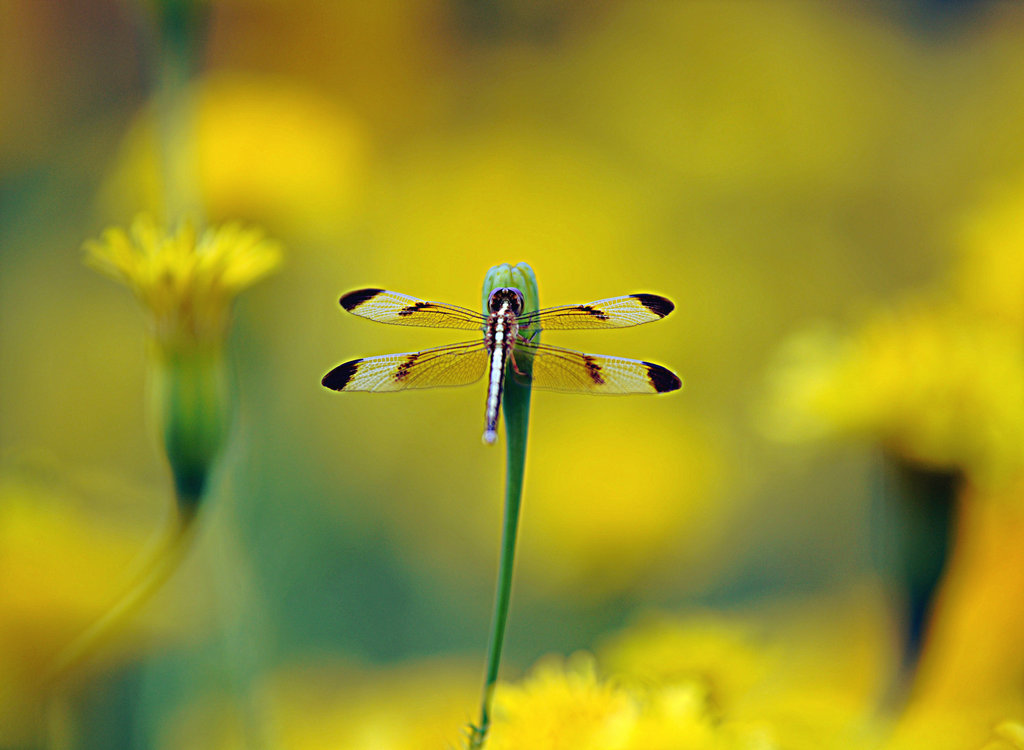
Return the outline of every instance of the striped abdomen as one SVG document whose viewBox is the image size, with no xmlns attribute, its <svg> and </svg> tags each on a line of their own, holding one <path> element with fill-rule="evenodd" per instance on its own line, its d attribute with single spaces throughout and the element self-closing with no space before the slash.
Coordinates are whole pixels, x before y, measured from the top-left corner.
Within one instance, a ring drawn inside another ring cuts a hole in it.
<svg viewBox="0 0 1024 750">
<path fill-rule="evenodd" d="M 498 313 L 492 315 L 488 324 L 487 341 L 489 355 L 488 390 L 485 414 L 485 430 L 482 438 L 485 443 L 492 444 L 497 440 L 497 423 L 503 389 L 506 363 L 518 331 L 515 314 L 510 311 L 507 304 L 503 304 Z"/>
</svg>

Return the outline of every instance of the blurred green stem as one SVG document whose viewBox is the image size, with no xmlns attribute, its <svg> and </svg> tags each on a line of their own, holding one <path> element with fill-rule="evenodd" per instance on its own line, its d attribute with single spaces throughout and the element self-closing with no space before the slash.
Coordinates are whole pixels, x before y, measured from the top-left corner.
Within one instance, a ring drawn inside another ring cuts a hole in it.
<svg viewBox="0 0 1024 750">
<path fill-rule="evenodd" d="M 158 542 L 151 553 L 145 556 L 122 596 L 57 656 L 43 678 L 43 687 L 49 692 L 87 657 L 117 633 L 118 627 L 128 620 L 163 584 L 177 568 L 181 559 L 189 549 L 195 526 L 192 522 L 194 517 L 175 513 L 175 520 Z"/>
<path fill-rule="evenodd" d="M 227 384 L 222 346 L 204 348 L 186 345 L 168 348 L 151 341 L 149 383 L 151 409 L 158 427 L 174 482 L 175 507 L 172 521 L 150 552 L 143 554 L 122 595 L 96 620 L 59 654 L 43 678 L 44 689 L 50 692 L 81 663 L 113 636 L 170 577 L 190 548 L 197 524 L 196 520 L 216 461 L 226 441 L 230 407 L 230 391 Z"/>
<path fill-rule="evenodd" d="M 503 643 L 510 605 L 516 543 L 524 477 L 531 392 L 529 382 L 518 382 L 513 375 L 513 365 L 511 361 L 506 365 L 504 398 L 502 403 L 506 437 L 506 473 L 503 529 L 494 607 L 488 649 L 486 672 L 479 724 L 470 726 L 470 749 L 477 750 L 483 747 L 490 727 L 494 691 L 498 677 Z M 509 285 L 523 291 L 525 302 L 524 312 L 538 310 L 538 295 L 536 282 L 532 270 L 522 263 L 514 267 L 503 265 L 491 269 L 486 278 L 484 288 L 484 310 L 490 293 L 495 288 Z M 528 375 L 531 369 L 531 362 L 521 357 L 515 364 Z M 522 331 L 523 335 L 535 341 L 539 332 Z"/>
<path fill-rule="evenodd" d="M 160 144 L 161 172 L 163 177 L 165 221 L 173 223 L 189 216 L 197 226 L 202 226 L 201 204 L 198 188 L 197 120 L 194 99 L 190 86 L 191 79 L 198 66 L 198 54 L 204 38 L 209 7 L 205 0 L 156 0 L 151 10 L 155 41 L 154 84 Z"/>
<path fill-rule="evenodd" d="M 266 651 L 268 622 L 260 588 L 253 583 L 255 574 L 246 549 L 236 530 L 242 527 L 238 515 L 238 501 L 234 493 L 226 493 L 216 517 L 208 522 L 209 543 L 205 547 L 211 557 L 207 567 L 210 571 L 208 583 L 217 602 L 213 612 L 218 624 L 217 630 L 221 643 L 220 651 L 224 660 L 223 686 L 236 702 L 239 711 L 242 746 L 248 750 L 284 747 L 274 735 L 274 723 L 267 720 L 271 710 L 264 705 L 266 697 L 262 691 L 251 689 L 262 669 L 261 657 Z"/>
</svg>

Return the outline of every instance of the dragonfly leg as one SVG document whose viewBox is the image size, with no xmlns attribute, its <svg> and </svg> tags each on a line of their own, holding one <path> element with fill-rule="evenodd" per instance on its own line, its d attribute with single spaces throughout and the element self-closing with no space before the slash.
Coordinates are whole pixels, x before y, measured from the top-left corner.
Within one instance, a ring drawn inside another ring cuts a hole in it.
<svg viewBox="0 0 1024 750">
<path fill-rule="evenodd" d="M 518 367 L 516 363 L 515 356 L 515 350 L 514 347 L 510 353 L 510 358 L 513 369 L 516 374 L 522 376 L 526 376 L 526 373 L 522 372 Z"/>
</svg>

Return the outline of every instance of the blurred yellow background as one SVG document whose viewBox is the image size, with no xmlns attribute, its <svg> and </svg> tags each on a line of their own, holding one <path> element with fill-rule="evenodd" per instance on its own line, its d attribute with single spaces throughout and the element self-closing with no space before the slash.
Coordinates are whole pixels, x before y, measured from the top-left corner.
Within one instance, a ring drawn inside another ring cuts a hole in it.
<svg viewBox="0 0 1024 750">
<path fill-rule="evenodd" d="M 474 712 L 477 662 L 482 670 L 500 531 L 504 452 L 480 447 L 484 387 L 379 395 L 330 393 L 318 380 L 341 360 L 453 343 L 447 332 L 380 326 L 343 313 L 339 293 L 369 285 L 475 308 L 488 267 L 525 260 L 537 272 L 542 307 L 646 291 L 671 297 L 677 310 L 663 322 L 627 332 L 546 334 L 547 343 L 657 361 L 682 375 L 685 389 L 666 397 L 603 399 L 537 392 L 533 404 L 517 574 L 507 645 L 507 671 L 520 676 L 543 654 L 596 648 L 603 637 L 653 610 L 757 608 L 828 593 L 894 588 L 872 550 L 882 446 L 914 461 L 931 459 L 843 388 L 832 394 L 837 430 L 802 430 L 800 393 L 774 397 L 780 352 L 821 323 L 850 332 L 909 296 L 979 309 L 991 302 L 1017 336 L 1024 297 L 1024 73 L 1024 5 L 914 0 L 887 4 L 774 2 L 599 3 L 411 0 L 387 3 L 216 0 L 189 90 L 194 104 L 195 191 L 205 221 L 257 224 L 285 248 L 282 269 L 239 298 L 229 345 L 238 405 L 230 445 L 216 477 L 194 556 L 158 596 L 93 695 L 74 704 L 70 748 L 199 747 L 189 706 L 201 695 L 248 695 L 250 679 L 279 689 L 310 661 L 337 662 L 343 696 L 365 684 L 385 694 L 406 668 L 453 675 L 437 702 L 469 692 L 446 745 Z M 45 651 L 88 621 L 84 597 L 100 612 L 115 591 L 109 574 L 156 533 L 171 501 L 170 478 L 146 411 L 145 320 L 129 294 L 83 265 L 82 242 L 145 211 L 162 213 L 154 53 L 142 1 L 0 4 L 0 536 L 0 654 Z M 1001 420 L 976 423 L 991 438 L 980 460 L 1002 461 L 1024 418 L 1003 396 L 1019 392 L 1020 344 L 1014 343 L 990 395 Z M 359 746 L 352 727 L 293 747 Z M 824 444 L 775 440 L 846 432 L 880 440 Z M 15 693 L 25 667 L 0 663 L 0 679 Z M 976 465 L 953 451 L 935 462 L 942 471 Z M 69 600 L 60 580 L 96 569 Z M 394 747 L 426 742 L 410 729 Z M 941 369 L 948 350 L 928 354 Z"/>
</svg>

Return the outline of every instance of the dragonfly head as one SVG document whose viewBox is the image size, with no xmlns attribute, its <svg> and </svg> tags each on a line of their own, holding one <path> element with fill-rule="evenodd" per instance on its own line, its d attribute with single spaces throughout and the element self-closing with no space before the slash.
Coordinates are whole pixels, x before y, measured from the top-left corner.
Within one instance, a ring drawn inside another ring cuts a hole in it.
<svg viewBox="0 0 1024 750">
<path fill-rule="evenodd" d="M 524 304 L 524 295 L 519 289 L 512 287 L 500 287 L 493 290 L 490 294 L 488 300 L 488 311 L 493 314 L 499 312 L 504 304 L 508 303 L 508 308 L 513 314 L 518 316 L 523 312 Z"/>
</svg>

